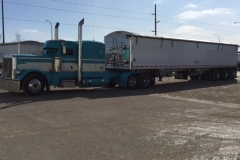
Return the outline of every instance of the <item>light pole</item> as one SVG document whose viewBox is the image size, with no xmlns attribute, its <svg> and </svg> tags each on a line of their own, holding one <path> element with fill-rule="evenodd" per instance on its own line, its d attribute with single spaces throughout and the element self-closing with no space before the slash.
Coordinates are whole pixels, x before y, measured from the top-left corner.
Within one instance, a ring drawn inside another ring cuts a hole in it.
<svg viewBox="0 0 240 160">
<path fill-rule="evenodd" d="M 220 37 L 218 35 L 214 34 L 212 34 L 218 36 L 219 40 L 220 43 Z"/>
<path fill-rule="evenodd" d="M 154 34 L 157 35 L 157 23 L 161 21 L 157 21 L 157 17 L 156 8 L 156 3 L 155 5 L 155 13 L 151 15 L 154 15 L 155 16 L 155 20 L 154 25 L 155 23 L 155 31 L 151 31 L 156 33 Z"/>
<path fill-rule="evenodd" d="M 45 20 L 50 23 L 51 27 L 51 39 L 53 39 L 52 32 L 52 25 L 50 21 L 49 20 Z"/>
</svg>

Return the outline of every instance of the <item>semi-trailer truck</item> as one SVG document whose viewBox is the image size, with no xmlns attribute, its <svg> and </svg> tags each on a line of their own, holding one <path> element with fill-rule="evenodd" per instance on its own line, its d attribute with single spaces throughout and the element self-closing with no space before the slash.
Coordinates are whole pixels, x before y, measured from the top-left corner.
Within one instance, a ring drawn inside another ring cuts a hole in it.
<svg viewBox="0 0 240 160">
<path fill-rule="evenodd" d="M 200 78 L 207 78 L 214 81 L 221 80 L 232 79 L 236 78 L 237 56 L 238 45 L 234 44 L 220 43 L 216 43 L 204 41 L 142 35 L 124 31 L 116 31 L 109 34 L 104 37 L 104 43 L 93 41 L 82 41 L 82 27 L 84 23 L 84 18 L 79 22 L 78 29 L 78 41 L 67 41 L 58 39 L 58 32 L 59 22 L 55 27 L 55 40 L 46 41 L 43 47 L 43 55 L 31 55 L 17 54 L 5 55 L 3 58 L 3 69 L 0 78 L 0 89 L 18 93 L 22 91 L 27 95 L 32 96 L 40 95 L 45 89 L 50 92 L 50 86 L 61 87 L 96 87 L 105 86 L 114 87 L 118 85 L 124 88 L 130 89 L 141 88 L 147 88 L 155 84 L 155 79 L 159 78 L 160 81 L 168 72 L 175 72 L 175 79 L 189 79 L 196 80 Z"/>
</svg>

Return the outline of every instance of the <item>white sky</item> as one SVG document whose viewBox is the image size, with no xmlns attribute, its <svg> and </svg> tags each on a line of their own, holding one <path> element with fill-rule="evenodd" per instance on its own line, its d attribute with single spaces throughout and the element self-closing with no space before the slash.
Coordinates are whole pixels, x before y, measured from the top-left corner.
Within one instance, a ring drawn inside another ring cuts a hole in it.
<svg viewBox="0 0 240 160">
<path fill-rule="evenodd" d="M 89 0 L 87 1 L 79 0 L 4 0 L 5 34 L 5 41 L 10 42 L 15 41 L 15 33 L 18 32 L 21 36 L 22 40 L 34 40 L 44 42 L 51 38 L 51 32 L 50 25 L 46 20 L 52 21 L 53 35 L 54 38 L 54 27 L 57 21 L 60 23 L 59 34 L 60 39 L 74 40 L 77 41 L 77 25 L 83 17 L 85 20 L 83 31 L 83 40 L 93 40 L 103 42 L 104 36 L 114 31 L 123 30 L 143 34 L 154 34 L 154 16 L 150 14 L 154 13 L 154 4 L 157 3 L 157 20 L 160 21 L 157 26 L 157 36 L 177 37 L 191 39 L 207 40 L 216 42 L 220 41 L 232 43 L 236 44 L 240 44 L 240 24 L 234 24 L 235 21 L 240 22 L 240 1 L 236 0 L 155 0 L 123 0 L 119 1 L 107 0 Z M 0 27 L 0 33 L 2 33 L 2 24 Z"/>
</svg>

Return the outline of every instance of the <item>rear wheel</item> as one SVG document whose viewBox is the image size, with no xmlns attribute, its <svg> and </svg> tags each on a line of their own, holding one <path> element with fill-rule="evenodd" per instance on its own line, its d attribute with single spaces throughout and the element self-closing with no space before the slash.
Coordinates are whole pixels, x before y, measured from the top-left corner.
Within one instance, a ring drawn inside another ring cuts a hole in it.
<svg viewBox="0 0 240 160">
<path fill-rule="evenodd" d="M 137 86 L 137 79 L 136 75 L 132 74 L 130 75 L 129 76 L 127 80 L 127 88 L 130 89 L 135 89 Z"/>
<path fill-rule="evenodd" d="M 229 72 L 229 79 L 233 79 L 236 78 L 236 70 L 234 69 L 230 69 Z"/>
<path fill-rule="evenodd" d="M 217 69 L 215 69 L 212 74 L 212 80 L 216 81 L 220 80 L 220 71 Z"/>
<path fill-rule="evenodd" d="M 210 68 L 208 75 L 209 80 L 213 80 L 212 77 L 213 71 L 215 70 L 211 69 Z"/>
<path fill-rule="evenodd" d="M 36 74 L 32 74 L 30 75 L 29 75 L 24 79 L 22 89 L 23 87 L 23 91 L 26 95 L 31 96 L 37 96 L 41 94 L 43 92 L 46 85 L 44 78 L 40 75 Z"/>
<path fill-rule="evenodd" d="M 229 73 L 228 75 L 228 70 L 227 69 L 223 69 L 221 72 L 221 79 L 224 80 L 228 79 Z"/>
<path fill-rule="evenodd" d="M 151 80 L 152 82 L 152 78 L 150 74 L 146 73 L 142 73 L 139 78 L 139 84 L 140 88 L 147 88 L 151 86 L 152 84 Z"/>
</svg>

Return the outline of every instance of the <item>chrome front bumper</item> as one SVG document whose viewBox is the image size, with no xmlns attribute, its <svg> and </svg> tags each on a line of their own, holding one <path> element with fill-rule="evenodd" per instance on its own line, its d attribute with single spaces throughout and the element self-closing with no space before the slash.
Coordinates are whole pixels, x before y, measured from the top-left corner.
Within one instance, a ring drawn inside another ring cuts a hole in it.
<svg viewBox="0 0 240 160">
<path fill-rule="evenodd" d="M 5 79 L 0 79 L 0 89 L 9 91 L 19 93 L 20 91 L 20 81 L 9 80 Z"/>
</svg>

